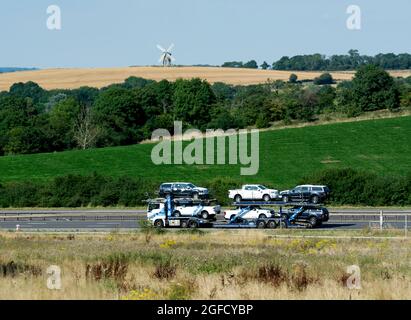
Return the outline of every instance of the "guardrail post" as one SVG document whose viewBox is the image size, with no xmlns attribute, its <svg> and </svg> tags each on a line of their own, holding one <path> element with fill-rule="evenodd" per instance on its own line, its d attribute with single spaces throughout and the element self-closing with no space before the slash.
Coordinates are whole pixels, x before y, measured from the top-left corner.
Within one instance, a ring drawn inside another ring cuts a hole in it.
<svg viewBox="0 0 411 320">
<path fill-rule="evenodd" d="M 383 210 L 380 210 L 380 231 L 384 230 L 383 229 Z"/>
<path fill-rule="evenodd" d="M 406 212 L 405 217 L 405 237 L 409 236 L 408 235 L 408 215 Z"/>
</svg>

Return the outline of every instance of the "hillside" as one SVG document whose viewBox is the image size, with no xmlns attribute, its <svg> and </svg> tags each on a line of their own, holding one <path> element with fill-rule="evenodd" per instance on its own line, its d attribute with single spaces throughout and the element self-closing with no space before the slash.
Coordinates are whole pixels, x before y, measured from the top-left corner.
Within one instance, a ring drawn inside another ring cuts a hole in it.
<svg viewBox="0 0 411 320">
<path fill-rule="evenodd" d="M 223 82 L 230 84 L 242 85 L 264 83 L 269 79 L 274 80 L 288 80 L 291 73 L 297 74 L 300 80 L 314 79 L 319 76 L 322 72 L 283 71 L 229 68 L 207 67 L 174 67 L 170 68 L 154 67 L 130 67 L 128 68 L 107 68 L 85 69 L 51 69 L 20 72 L 16 73 L 0 74 L 0 91 L 9 89 L 12 84 L 19 82 L 33 81 L 37 83 L 45 89 L 71 89 L 86 86 L 96 87 L 100 88 L 115 83 L 123 82 L 128 77 L 133 76 L 156 80 L 175 80 L 179 78 L 184 78 L 188 79 L 197 77 L 208 80 L 210 83 Z M 331 72 L 335 80 L 350 80 L 355 72 L 346 72 Z M 407 71 L 391 71 L 392 76 L 407 76 L 411 75 L 411 70 Z"/>
<path fill-rule="evenodd" d="M 231 177 L 241 182 L 256 182 L 269 184 L 284 188 L 298 183 L 301 177 L 314 171 L 332 167 L 350 167 L 364 169 L 382 174 L 403 175 L 411 170 L 411 116 L 397 118 L 325 125 L 263 132 L 260 135 L 260 172 L 255 176 L 240 176 L 240 166 L 190 166 L 186 165 L 156 166 L 151 162 L 150 156 L 153 144 L 145 144 L 126 147 L 107 148 L 83 151 L 73 151 L 58 153 L 0 157 L 0 181 L 42 180 L 65 174 L 90 174 L 94 171 L 105 175 L 120 176 L 145 177 L 154 181 L 183 180 L 201 183 L 215 177 Z"/>
</svg>

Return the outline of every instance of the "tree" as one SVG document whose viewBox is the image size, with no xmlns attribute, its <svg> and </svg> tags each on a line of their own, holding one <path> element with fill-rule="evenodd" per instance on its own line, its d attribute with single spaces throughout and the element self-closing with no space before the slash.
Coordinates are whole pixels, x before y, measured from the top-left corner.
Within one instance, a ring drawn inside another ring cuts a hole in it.
<svg viewBox="0 0 411 320">
<path fill-rule="evenodd" d="M 173 88 L 173 84 L 166 80 L 163 80 L 159 82 L 154 82 L 147 85 L 143 88 L 135 91 L 139 98 L 139 100 L 146 114 L 149 119 L 155 116 L 159 115 L 163 113 L 171 113 L 172 106 Z"/>
<path fill-rule="evenodd" d="M 187 80 L 180 79 L 176 81 L 174 85 L 173 104 L 173 108 L 175 119 L 183 121 L 199 128 L 205 127 L 210 120 L 210 106 L 216 102 L 216 98 L 208 82 L 195 78 L 197 79 Z"/>
<path fill-rule="evenodd" d="M 136 143 L 141 140 L 141 135 L 140 130 L 146 120 L 146 116 L 136 93 L 130 90 L 119 87 L 110 87 L 101 93 L 95 102 L 93 109 L 93 118 L 97 124 L 101 127 L 102 131 L 99 141 L 99 143 L 105 146 L 116 145 L 124 145 Z"/>
<path fill-rule="evenodd" d="M 334 83 L 334 81 L 332 75 L 329 73 L 323 73 L 318 77 L 314 79 L 314 84 L 319 85 L 329 85 Z"/>
<path fill-rule="evenodd" d="M 218 101 L 233 100 L 237 92 L 236 88 L 234 86 L 221 82 L 217 82 L 213 84 L 212 85 L 212 89 Z"/>
<path fill-rule="evenodd" d="M 265 70 L 269 69 L 270 66 L 269 65 L 265 60 L 262 65 L 261 63 L 261 67 L 264 71 Z"/>
<path fill-rule="evenodd" d="M 255 60 L 251 60 L 249 61 L 243 65 L 243 68 L 258 69 L 258 65 L 256 61 Z"/>
<path fill-rule="evenodd" d="M 59 151 L 67 149 L 71 149 L 74 145 L 73 140 L 73 130 L 74 124 L 76 117 L 80 111 L 80 106 L 74 98 L 71 97 L 61 101 L 55 105 L 49 113 L 50 132 L 52 139 L 52 149 Z"/>
<path fill-rule="evenodd" d="M 362 110 L 354 103 L 352 95 L 353 89 L 353 81 L 343 81 L 337 85 L 335 102 L 337 111 L 339 111 L 345 114 L 349 117 L 355 117 L 361 114 Z"/>
<path fill-rule="evenodd" d="M 233 68 L 242 68 L 243 66 L 243 62 L 239 61 L 230 61 L 232 62 L 227 62 L 223 63 L 222 67 Z"/>
<path fill-rule="evenodd" d="M 102 131 L 94 122 L 92 118 L 93 115 L 89 107 L 83 106 L 78 114 L 77 118 L 74 124 L 74 139 L 78 147 L 84 150 L 93 147 L 98 139 Z"/>
<path fill-rule="evenodd" d="M 372 111 L 382 109 L 394 110 L 400 107 L 399 92 L 393 78 L 384 70 L 380 67 L 373 65 L 366 65 L 359 68 L 352 81 L 352 97 L 354 105 L 361 111 Z"/>
<path fill-rule="evenodd" d="M 9 90 L 10 94 L 23 98 L 28 98 L 32 99 L 34 103 L 37 103 L 46 98 L 47 94 L 47 92 L 43 89 L 36 83 L 31 81 L 30 81 L 26 83 L 19 83 L 13 84 Z"/>
<path fill-rule="evenodd" d="M 298 76 L 296 74 L 292 73 L 289 78 L 289 82 L 291 83 L 295 83 L 293 84 L 297 83 L 298 79 Z"/>
<path fill-rule="evenodd" d="M 131 76 L 125 80 L 123 86 L 128 89 L 139 88 L 143 88 L 150 84 L 154 83 L 156 81 L 150 80 L 149 80 L 139 77 Z"/>
</svg>

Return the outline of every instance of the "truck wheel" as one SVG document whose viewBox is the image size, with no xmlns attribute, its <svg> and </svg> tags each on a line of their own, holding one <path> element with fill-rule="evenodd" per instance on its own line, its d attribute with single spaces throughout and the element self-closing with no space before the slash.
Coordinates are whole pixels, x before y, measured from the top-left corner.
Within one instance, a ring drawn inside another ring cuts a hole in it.
<svg viewBox="0 0 411 320">
<path fill-rule="evenodd" d="M 164 226 L 164 224 L 162 220 L 157 220 L 154 222 L 154 226 L 157 228 L 163 228 Z"/>
<path fill-rule="evenodd" d="M 240 195 L 236 195 L 234 198 L 235 202 L 237 202 L 237 203 L 242 201 L 242 197 Z"/>
<path fill-rule="evenodd" d="M 188 228 L 188 221 L 187 220 L 183 220 L 182 222 L 181 220 L 181 228 Z"/>
<path fill-rule="evenodd" d="M 311 198 L 311 202 L 314 204 L 318 204 L 319 202 L 319 197 L 316 195 Z"/>
<path fill-rule="evenodd" d="M 181 217 L 181 212 L 177 211 L 175 211 L 174 214 L 175 217 Z"/>
<path fill-rule="evenodd" d="M 284 203 L 288 203 L 289 201 L 289 197 L 287 196 L 283 196 L 282 199 Z"/>
<path fill-rule="evenodd" d="M 209 218 L 209 215 L 207 211 L 204 211 L 201 213 L 201 217 L 206 220 Z"/>
<path fill-rule="evenodd" d="M 283 219 L 280 223 L 280 227 L 286 229 L 288 228 L 287 222 L 284 220 Z"/>
<path fill-rule="evenodd" d="M 260 214 L 259 217 L 259 219 L 266 219 L 267 218 L 266 215 L 262 214 Z"/>
<path fill-rule="evenodd" d="M 316 227 L 318 222 L 317 218 L 313 216 L 309 218 L 309 226 L 312 228 Z"/>
<path fill-rule="evenodd" d="M 271 199 L 272 198 L 268 195 L 264 195 L 263 198 L 263 199 L 265 202 L 269 202 Z"/>
<path fill-rule="evenodd" d="M 257 224 L 257 228 L 259 229 L 263 229 L 267 226 L 266 225 L 264 221 L 258 221 Z"/>
<path fill-rule="evenodd" d="M 278 225 L 277 225 L 276 221 L 272 220 L 270 220 L 267 225 L 268 227 L 268 228 L 272 229 L 276 229 Z"/>
<path fill-rule="evenodd" d="M 188 222 L 188 227 L 194 229 L 198 228 L 198 223 L 196 221 L 192 220 Z"/>
</svg>

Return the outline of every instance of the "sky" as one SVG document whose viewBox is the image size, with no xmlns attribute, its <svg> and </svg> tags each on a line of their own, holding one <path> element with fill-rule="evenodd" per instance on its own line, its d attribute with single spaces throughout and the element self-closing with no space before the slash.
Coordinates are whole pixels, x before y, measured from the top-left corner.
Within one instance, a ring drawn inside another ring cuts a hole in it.
<svg viewBox="0 0 411 320">
<path fill-rule="evenodd" d="M 246 61 L 254 59 L 261 63 L 265 60 L 270 64 L 283 56 L 317 53 L 329 55 L 346 53 L 351 49 L 358 49 L 361 54 L 396 53 L 411 52 L 411 0 L 378 1 L 374 0 L 178 0 L 171 1 L 155 0 L 0 0 L 0 67 L 36 67 L 41 68 L 64 67 L 116 67 L 136 65 L 157 65 L 161 53 L 156 47 L 157 43 L 167 48 L 172 42 L 176 45 L 173 51 L 177 64 L 187 65 L 198 64 L 220 65 L 226 61 Z M 349 30 L 345 23 L 350 15 L 346 12 L 349 5 L 358 5 L 361 10 L 361 30 Z M 61 10 L 61 30 L 49 30 L 46 23 L 48 18 L 47 9 L 50 5 L 57 5 Z"/>
</svg>

